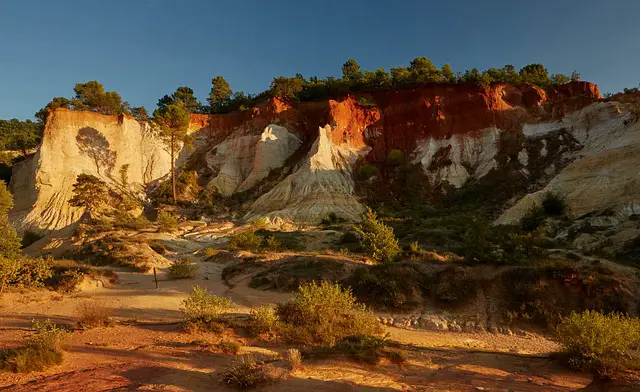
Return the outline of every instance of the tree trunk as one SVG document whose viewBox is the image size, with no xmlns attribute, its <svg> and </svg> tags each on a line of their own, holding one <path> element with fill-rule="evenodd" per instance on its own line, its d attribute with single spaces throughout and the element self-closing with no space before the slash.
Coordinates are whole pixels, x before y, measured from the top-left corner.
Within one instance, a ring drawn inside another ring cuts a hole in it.
<svg viewBox="0 0 640 392">
<path fill-rule="evenodd" d="M 171 171 L 172 189 L 173 203 L 175 206 L 177 197 L 176 196 L 176 189 L 175 168 L 175 143 L 174 134 L 172 131 L 171 136 L 171 143 L 170 141 L 171 147 L 170 146 L 171 152 Z"/>
</svg>

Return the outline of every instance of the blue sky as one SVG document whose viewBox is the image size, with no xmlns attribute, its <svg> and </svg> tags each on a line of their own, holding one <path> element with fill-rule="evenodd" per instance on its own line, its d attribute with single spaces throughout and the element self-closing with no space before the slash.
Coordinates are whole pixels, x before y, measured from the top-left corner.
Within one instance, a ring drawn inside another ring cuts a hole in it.
<svg viewBox="0 0 640 392">
<path fill-rule="evenodd" d="M 414 57 L 427 56 L 438 66 L 448 61 L 455 71 L 475 67 L 482 69 L 510 64 L 520 66 L 534 62 L 544 63 L 551 72 L 571 73 L 575 68 L 587 80 L 597 83 L 603 92 L 614 92 L 626 87 L 636 87 L 640 81 L 640 0 L 471 1 L 331 0 L 314 1 L 294 0 L 248 1 L 180 0 L 0 0 L 0 118 L 30 118 L 55 96 L 72 96 L 74 83 L 97 80 L 135 106 L 144 105 L 152 111 L 158 98 L 184 84 L 192 88 L 202 101 L 207 96 L 213 75 L 223 75 L 235 90 L 256 93 L 266 89 L 274 76 L 292 76 L 298 72 L 308 76 L 340 75 L 340 65 L 352 56 L 366 69 L 389 68 L 408 64 Z"/>
</svg>

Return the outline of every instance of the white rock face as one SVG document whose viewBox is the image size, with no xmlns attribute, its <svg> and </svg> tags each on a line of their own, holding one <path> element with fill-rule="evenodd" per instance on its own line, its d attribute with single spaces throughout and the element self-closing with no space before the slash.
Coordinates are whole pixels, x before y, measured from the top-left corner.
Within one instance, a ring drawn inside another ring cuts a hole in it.
<svg viewBox="0 0 640 392">
<path fill-rule="evenodd" d="M 206 157 L 208 166 L 217 174 L 209 183 L 207 188 L 216 191 L 225 196 L 230 196 L 237 192 L 248 190 L 260 181 L 268 176 L 270 171 L 283 165 L 287 158 L 297 150 L 301 143 L 299 138 L 284 127 L 272 124 L 265 128 L 261 135 L 232 136 L 216 146 Z"/>
<path fill-rule="evenodd" d="M 455 188 L 459 188 L 472 178 L 480 178 L 484 176 L 497 166 L 495 158 L 498 152 L 498 143 L 500 130 L 496 128 L 488 128 L 481 131 L 454 136 L 448 139 L 430 139 L 420 142 L 414 153 L 413 163 L 421 163 L 432 184 L 437 185 L 447 182 Z M 441 165 L 437 164 L 442 160 L 447 160 L 451 164 Z"/>
<path fill-rule="evenodd" d="M 576 218 L 591 212 L 611 209 L 617 213 L 634 210 L 635 206 L 640 205 L 640 171 L 637 166 L 640 161 L 640 123 L 632 121 L 629 114 L 623 105 L 615 102 L 607 103 L 595 103 L 579 111 L 569 114 L 561 121 L 553 123 L 553 126 L 541 124 L 529 127 L 529 133 L 538 136 L 543 134 L 541 130 L 552 131 L 561 128 L 567 129 L 582 145 L 582 149 L 574 153 L 575 160 L 561 171 L 540 191 L 527 195 L 500 216 L 496 222 L 500 224 L 510 224 L 518 222 L 531 207 L 540 204 L 543 196 L 548 192 L 557 193 L 566 199 L 571 214 Z"/>
<path fill-rule="evenodd" d="M 265 216 L 271 218 L 279 218 L 304 223 L 318 223 L 322 217 L 332 212 L 345 219 L 358 220 L 365 209 L 354 195 L 354 183 L 352 175 L 352 169 L 358 157 L 367 153 L 369 148 L 361 149 L 350 148 L 347 144 L 336 145 L 332 143 L 330 137 L 331 127 L 328 125 L 323 128 L 319 128 L 319 134 L 308 154 L 296 171 L 287 177 L 270 191 L 260 197 L 252 206 L 245 218 L 250 219 Z"/>
<path fill-rule="evenodd" d="M 144 184 L 162 177 L 170 171 L 170 158 L 163 145 L 153 138 L 145 125 L 125 116 L 106 116 L 94 113 L 65 110 L 58 110 L 50 113 L 44 132 L 43 142 L 38 148 L 34 156 L 19 164 L 14 170 L 10 186 L 14 196 L 15 205 L 10 214 L 10 218 L 17 229 L 38 229 L 48 231 L 58 230 L 77 222 L 84 213 L 83 209 L 70 206 L 68 201 L 72 196 L 72 191 L 77 175 L 84 173 L 97 176 L 109 184 L 119 185 L 118 171 L 124 164 L 129 165 L 128 173 L 129 183 L 132 189 L 141 190 Z"/>
</svg>

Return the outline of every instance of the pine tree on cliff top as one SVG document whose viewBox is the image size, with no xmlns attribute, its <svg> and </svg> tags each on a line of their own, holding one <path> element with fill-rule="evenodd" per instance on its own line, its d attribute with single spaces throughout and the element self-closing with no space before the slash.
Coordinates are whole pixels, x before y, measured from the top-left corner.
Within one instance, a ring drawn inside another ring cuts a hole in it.
<svg viewBox="0 0 640 392">
<path fill-rule="evenodd" d="M 176 156 L 183 144 L 188 143 L 188 137 L 187 132 L 190 119 L 189 112 L 181 101 L 177 101 L 155 111 L 153 120 L 158 137 L 163 141 L 168 148 L 171 156 L 171 170 L 172 194 L 174 205 L 177 198 L 176 192 L 175 161 Z"/>
<path fill-rule="evenodd" d="M 217 76 L 212 79 L 212 86 L 208 100 L 210 105 L 214 111 L 218 111 L 221 107 L 227 104 L 230 100 L 232 94 L 232 90 L 228 82 L 221 76 Z"/>
</svg>

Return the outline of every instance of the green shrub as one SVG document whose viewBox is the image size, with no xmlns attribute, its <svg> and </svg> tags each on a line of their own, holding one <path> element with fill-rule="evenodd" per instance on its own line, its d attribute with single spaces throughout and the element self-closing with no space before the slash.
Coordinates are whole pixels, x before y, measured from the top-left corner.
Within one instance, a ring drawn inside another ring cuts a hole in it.
<svg viewBox="0 0 640 392">
<path fill-rule="evenodd" d="M 365 96 L 362 96 L 357 99 L 358 104 L 366 108 L 370 108 L 375 107 L 377 106 L 375 102 L 371 99 Z"/>
<path fill-rule="evenodd" d="M 226 354 L 236 354 L 240 351 L 241 345 L 240 343 L 232 341 L 221 341 L 217 346 L 220 350 L 221 351 Z"/>
<path fill-rule="evenodd" d="M 381 264 L 370 266 L 363 266 L 355 270 L 346 282 L 353 290 L 354 295 L 361 301 L 373 306 L 388 309 L 397 309 L 406 310 L 414 308 L 421 303 L 423 296 L 426 292 L 425 285 L 429 280 L 419 268 L 419 264 L 412 262 L 398 262 L 400 263 Z"/>
<path fill-rule="evenodd" d="M 534 206 L 522 217 L 520 222 L 523 230 L 529 232 L 535 231 L 539 227 L 544 223 L 546 219 L 546 215 L 545 210 L 542 206 Z"/>
<path fill-rule="evenodd" d="M 232 236 L 229 242 L 229 249 L 243 250 L 247 250 L 256 251 L 261 245 L 263 241 L 262 237 L 256 235 L 255 231 L 244 231 Z"/>
<path fill-rule="evenodd" d="M 358 168 L 357 173 L 357 178 L 361 180 L 369 180 L 373 177 L 377 177 L 381 174 L 380 173 L 379 169 L 374 165 L 370 164 L 366 164 Z"/>
<path fill-rule="evenodd" d="M 357 303 L 350 290 L 342 288 L 338 285 L 325 282 L 301 285 L 295 295 L 289 302 L 277 306 L 277 315 L 283 323 L 283 333 L 286 340 L 292 343 L 307 344 L 317 344 L 331 346 L 344 337 L 352 335 L 376 335 L 381 332 L 381 328 L 375 315 L 362 304 Z"/>
<path fill-rule="evenodd" d="M 243 389 L 253 387 L 271 380 L 271 378 L 265 370 L 263 363 L 259 363 L 252 355 L 244 355 L 232 363 L 228 370 L 222 375 L 221 382 L 230 385 Z"/>
<path fill-rule="evenodd" d="M 567 207 L 567 203 L 563 198 L 556 194 L 549 192 L 545 194 L 545 196 L 542 202 L 542 206 L 546 214 L 552 216 L 561 216 L 565 214 Z"/>
<path fill-rule="evenodd" d="M 268 306 L 264 306 L 257 309 L 251 310 L 251 318 L 248 327 L 250 333 L 255 336 L 265 333 L 269 333 L 276 332 L 279 327 L 279 320 L 274 308 Z"/>
<path fill-rule="evenodd" d="M 53 276 L 53 260 L 49 257 L 28 258 L 20 259 L 9 259 L 0 257 L 0 293 L 6 286 L 13 286 L 26 288 L 37 287 L 43 287 L 46 280 Z"/>
<path fill-rule="evenodd" d="M 127 229 L 138 230 L 147 228 L 151 226 L 151 222 L 143 215 L 135 216 L 131 214 L 127 211 L 118 210 L 115 214 L 113 224 L 115 227 L 119 227 Z"/>
<path fill-rule="evenodd" d="M 360 244 L 364 253 L 379 261 L 386 262 L 392 261 L 397 255 L 401 253 L 401 249 L 394 234 L 393 229 L 383 223 L 371 209 L 368 209 L 363 218 L 363 222 L 355 227 L 356 232 L 361 236 Z"/>
<path fill-rule="evenodd" d="M 266 249 L 269 251 L 273 252 L 277 252 L 279 251 L 281 247 L 281 242 L 276 239 L 275 235 L 270 235 L 272 236 L 267 237 L 265 244 Z"/>
<path fill-rule="evenodd" d="M 0 351 L 0 366 L 5 370 L 15 372 L 26 373 L 36 371 L 43 371 L 52 366 L 61 364 L 63 359 L 62 348 L 62 344 L 66 335 L 66 331 L 48 321 L 42 322 L 34 321 L 32 328 L 35 330 L 35 334 L 27 339 L 24 346 Z"/>
<path fill-rule="evenodd" d="M 250 222 L 250 224 L 253 228 L 255 230 L 262 230 L 266 229 L 269 225 L 270 224 L 270 220 L 266 217 L 261 217 Z"/>
<path fill-rule="evenodd" d="M 158 232 L 171 232 L 176 229 L 178 222 L 178 218 L 171 213 L 167 211 L 161 211 L 158 215 L 156 220 L 156 224 L 158 228 Z"/>
<path fill-rule="evenodd" d="M 21 242 L 22 248 L 25 248 L 43 238 L 44 238 L 44 235 L 40 233 L 34 231 L 26 230 L 23 235 Z"/>
<path fill-rule="evenodd" d="M 232 307 L 231 301 L 227 298 L 217 296 L 211 293 L 205 288 L 201 288 L 196 284 L 187 298 L 183 301 L 181 310 L 186 322 L 201 322 L 208 323 L 216 321 L 218 318 Z"/>
<path fill-rule="evenodd" d="M 344 221 L 344 219 L 339 217 L 335 212 L 332 212 L 322 218 L 321 223 L 323 225 L 333 225 Z"/>
<path fill-rule="evenodd" d="M 211 248 L 206 248 L 205 251 L 205 255 L 208 257 L 212 257 L 217 255 L 220 251 L 219 249 Z"/>
<path fill-rule="evenodd" d="M 405 158 L 404 153 L 401 151 L 397 149 L 393 149 L 388 153 L 387 160 L 387 164 L 391 166 L 399 166 L 404 164 Z"/>
<path fill-rule="evenodd" d="M 540 247 L 543 240 L 537 232 L 531 233 L 521 233 L 517 228 L 505 226 L 493 226 L 482 219 L 477 218 L 470 221 L 465 233 L 462 235 L 463 245 L 460 250 L 467 263 L 478 264 L 520 265 L 537 262 L 546 256 L 546 251 Z"/>
<path fill-rule="evenodd" d="M 199 266 L 186 257 L 184 257 L 177 260 L 173 261 L 169 267 L 166 275 L 168 279 L 172 280 L 181 279 L 193 279 L 197 277 L 199 272 Z"/>
<path fill-rule="evenodd" d="M 352 230 L 348 230 L 343 233 L 340 239 L 340 242 L 344 244 L 349 244 L 358 243 L 360 239 L 360 238 L 356 231 Z"/>
<path fill-rule="evenodd" d="M 569 358 L 570 364 L 574 367 L 585 369 L 597 370 L 618 369 L 626 367 L 630 364 L 629 350 L 640 341 L 640 319 L 632 318 L 615 313 L 606 315 L 599 312 L 587 310 L 581 313 L 573 313 L 567 317 L 563 318 L 557 330 L 558 338 Z"/>
</svg>

